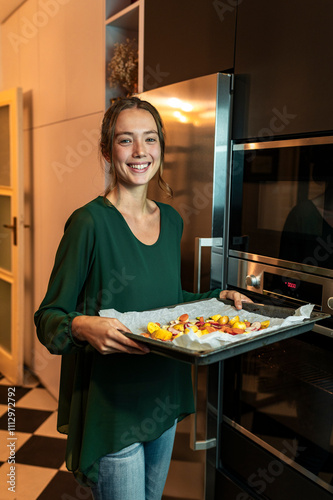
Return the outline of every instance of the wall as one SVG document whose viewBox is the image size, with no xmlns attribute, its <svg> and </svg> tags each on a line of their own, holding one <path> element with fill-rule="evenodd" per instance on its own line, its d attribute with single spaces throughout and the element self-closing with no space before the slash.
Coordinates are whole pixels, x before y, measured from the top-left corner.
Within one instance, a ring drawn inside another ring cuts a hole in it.
<svg viewBox="0 0 333 500">
<path fill-rule="evenodd" d="M 104 187 L 103 168 L 99 161 L 97 151 L 99 128 L 104 108 L 104 0 L 28 0 L 1 25 L 2 90 L 18 86 L 22 87 L 24 96 L 24 112 L 25 222 L 32 226 L 26 232 L 25 360 L 26 364 L 34 370 L 54 395 L 58 394 L 60 358 L 49 354 L 36 338 L 33 322 L 33 313 L 38 307 L 45 293 L 57 246 L 62 235 L 65 222 L 73 210 L 101 193 Z"/>
</svg>

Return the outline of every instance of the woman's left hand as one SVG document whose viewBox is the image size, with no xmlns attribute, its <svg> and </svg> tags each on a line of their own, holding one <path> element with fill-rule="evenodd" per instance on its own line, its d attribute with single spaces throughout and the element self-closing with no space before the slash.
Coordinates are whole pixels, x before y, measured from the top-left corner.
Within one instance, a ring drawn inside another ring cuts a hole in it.
<svg viewBox="0 0 333 500">
<path fill-rule="evenodd" d="M 242 302 L 247 302 L 252 303 L 253 301 L 249 298 L 241 293 L 234 290 L 224 290 L 220 292 L 219 298 L 222 299 L 226 299 L 233 300 L 235 305 L 236 309 L 242 309 Z"/>
</svg>

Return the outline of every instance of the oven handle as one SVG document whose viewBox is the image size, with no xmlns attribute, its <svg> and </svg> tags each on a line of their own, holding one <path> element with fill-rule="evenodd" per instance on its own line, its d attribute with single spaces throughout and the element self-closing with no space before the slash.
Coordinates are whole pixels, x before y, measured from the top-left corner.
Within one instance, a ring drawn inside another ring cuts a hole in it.
<svg viewBox="0 0 333 500">
<path fill-rule="evenodd" d="M 195 413 L 191 415 L 191 420 L 192 420 L 191 424 L 190 435 L 190 448 L 193 450 L 206 450 L 211 448 L 216 447 L 216 438 L 214 438 L 203 440 L 197 440 L 197 419 L 198 397 L 198 366 L 194 364 L 193 369 L 194 401 L 195 409 Z"/>
<path fill-rule="evenodd" d="M 223 239 L 218 237 L 212 238 L 205 238 L 195 237 L 194 260 L 194 284 L 193 288 L 195 293 L 200 293 L 201 281 L 201 251 L 202 247 L 222 246 Z"/>
<path fill-rule="evenodd" d="M 333 339 L 333 330 L 329 328 L 323 326 L 319 324 L 315 324 L 313 328 L 313 331 L 320 334 L 324 335 Z"/>
</svg>

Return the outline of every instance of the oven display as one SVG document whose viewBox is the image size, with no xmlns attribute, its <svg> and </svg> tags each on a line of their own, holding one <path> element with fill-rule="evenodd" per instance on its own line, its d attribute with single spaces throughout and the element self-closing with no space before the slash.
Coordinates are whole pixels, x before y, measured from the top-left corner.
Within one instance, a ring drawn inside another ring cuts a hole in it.
<svg viewBox="0 0 333 500">
<path fill-rule="evenodd" d="M 322 285 L 317 284 L 288 277 L 287 275 L 276 275 L 264 271 L 263 284 L 264 291 L 272 293 L 276 295 L 289 297 L 306 303 L 311 303 L 321 307 L 322 303 Z"/>
</svg>

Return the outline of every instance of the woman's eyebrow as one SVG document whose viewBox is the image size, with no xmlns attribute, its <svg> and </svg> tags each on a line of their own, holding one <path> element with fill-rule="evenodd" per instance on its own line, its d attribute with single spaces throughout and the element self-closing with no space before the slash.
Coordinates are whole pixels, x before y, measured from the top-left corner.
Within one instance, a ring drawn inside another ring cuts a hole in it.
<svg viewBox="0 0 333 500">
<path fill-rule="evenodd" d="M 115 137 L 117 137 L 121 135 L 128 135 L 133 136 L 134 134 L 133 132 L 127 131 L 122 131 L 124 132 L 119 132 L 115 134 Z M 152 134 L 157 134 L 159 133 L 155 130 L 150 130 L 142 132 L 147 135 Z"/>
</svg>

